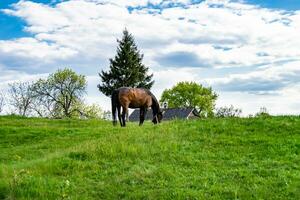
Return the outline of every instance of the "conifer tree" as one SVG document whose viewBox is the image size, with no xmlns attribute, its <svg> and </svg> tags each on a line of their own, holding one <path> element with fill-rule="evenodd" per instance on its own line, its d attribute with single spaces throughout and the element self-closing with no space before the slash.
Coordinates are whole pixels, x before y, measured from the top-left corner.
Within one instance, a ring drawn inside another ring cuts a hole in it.
<svg viewBox="0 0 300 200">
<path fill-rule="evenodd" d="M 142 64 L 143 54 L 140 54 L 135 43 L 133 36 L 125 29 L 123 32 L 122 40 L 117 40 L 118 44 L 117 53 L 114 59 L 110 59 L 110 69 L 106 72 L 102 70 L 99 74 L 102 82 L 97 86 L 100 91 L 107 96 L 111 96 L 112 92 L 116 89 L 120 87 L 138 87 L 150 89 L 155 81 L 152 80 L 153 74 L 147 75 L 148 67 Z"/>
</svg>

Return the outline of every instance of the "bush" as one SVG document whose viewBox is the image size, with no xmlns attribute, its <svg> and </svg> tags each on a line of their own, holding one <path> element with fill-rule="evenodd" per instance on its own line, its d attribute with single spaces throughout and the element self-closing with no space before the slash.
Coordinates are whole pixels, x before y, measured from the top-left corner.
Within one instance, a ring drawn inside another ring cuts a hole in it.
<svg viewBox="0 0 300 200">
<path fill-rule="evenodd" d="M 103 117 L 103 113 L 104 115 L 103 111 L 99 105 L 95 104 L 90 105 L 84 104 L 82 104 L 80 108 L 79 108 L 81 117 L 86 118 L 93 119 L 97 118 L 98 119 L 102 119 Z"/>
<path fill-rule="evenodd" d="M 242 113 L 242 109 L 236 108 L 235 109 L 233 105 L 229 106 L 231 107 L 221 107 L 217 108 L 215 113 L 215 117 L 223 118 L 228 117 L 240 117 L 241 113 Z"/>
<path fill-rule="evenodd" d="M 261 107 L 259 112 L 255 114 L 255 117 L 270 117 L 271 116 L 268 111 L 266 107 Z"/>
</svg>

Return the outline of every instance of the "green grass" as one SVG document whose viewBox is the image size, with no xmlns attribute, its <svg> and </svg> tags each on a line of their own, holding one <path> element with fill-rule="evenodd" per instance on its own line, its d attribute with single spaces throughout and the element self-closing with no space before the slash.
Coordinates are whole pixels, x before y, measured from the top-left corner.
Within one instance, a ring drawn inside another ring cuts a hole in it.
<svg viewBox="0 0 300 200">
<path fill-rule="evenodd" d="M 130 123 L 127 128 L 113 127 L 110 122 L 94 120 L 55 120 L 28 118 L 9 117 L 0 117 L 0 199 L 154 199 L 300 199 L 300 117 L 280 117 L 237 119 L 212 119 L 192 121 L 176 121 L 164 122 L 156 126 L 147 123 L 141 128 L 135 123 Z"/>
</svg>

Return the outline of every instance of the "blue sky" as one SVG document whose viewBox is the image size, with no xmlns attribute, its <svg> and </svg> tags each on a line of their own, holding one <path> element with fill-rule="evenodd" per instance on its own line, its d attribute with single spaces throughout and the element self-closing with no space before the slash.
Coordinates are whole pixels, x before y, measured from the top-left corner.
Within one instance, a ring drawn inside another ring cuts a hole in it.
<svg viewBox="0 0 300 200">
<path fill-rule="evenodd" d="M 282 9 L 289 10 L 296 10 L 300 9 L 300 1 L 298 0 L 262 0 L 246 0 L 246 2 L 256 5 L 257 5 L 268 8 Z"/>
<path fill-rule="evenodd" d="M 2 12 L 0 12 L 0 30 L 1 28 L 0 35 L 0 40 L 6 39 L 10 39 L 28 36 L 31 34 L 29 34 L 23 30 L 26 24 L 22 19 L 13 16 L 9 16 L 5 14 Z M 4 9 L 11 8 L 11 5 L 15 3 L 19 2 L 19 0 L 1 0 L 0 5 L 0 9 Z M 33 2 L 41 3 L 50 5 L 54 5 L 53 1 L 49 0 L 33 0 Z"/>
<path fill-rule="evenodd" d="M 121 37 L 122 32 L 125 27 L 134 35 L 139 48 L 144 55 L 144 62 L 154 74 L 155 83 L 153 89 L 154 93 L 159 97 L 163 90 L 171 87 L 179 81 L 193 81 L 213 88 L 220 95 L 216 106 L 227 106 L 232 104 L 243 109 L 245 114 L 252 114 L 258 111 L 260 107 L 265 106 L 274 114 L 300 114 L 300 53 L 299 49 L 300 41 L 297 30 L 300 30 L 300 0 L 271 1 L 245 0 L 241 1 L 219 0 L 130 0 L 75 0 L 63 1 L 57 0 L 33 1 L 1 0 L 0 8 L 0 90 L 6 90 L 8 83 L 16 81 L 30 81 L 46 76 L 59 68 L 70 67 L 77 72 L 86 75 L 88 82 L 88 93 L 86 98 L 89 103 L 98 103 L 106 109 L 110 107 L 109 100 L 98 91 L 96 86 L 99 82 L 98 71 L 108 69 L 108 60 L 115 55 L 116 47 L 116 39 Z"/>
<path fill-rule="evenodd" d="M 0 39 L 9 39 L 17 37 L 21 37 L 25 35 L 25 34 L 22 30 L 24 26 L 24 22 L 16 17 L 12 17 L 7 15 L 2 12 L 0 12 L 0 29 L 1 27 L 0 35 Z M 13 3 L 14 3 L 18 1 L 14 1 L 4 0 L 3 2 L 1 1 L 0 5 L 0 9 L 9 8 L 12 2 Z"/>
</svg>

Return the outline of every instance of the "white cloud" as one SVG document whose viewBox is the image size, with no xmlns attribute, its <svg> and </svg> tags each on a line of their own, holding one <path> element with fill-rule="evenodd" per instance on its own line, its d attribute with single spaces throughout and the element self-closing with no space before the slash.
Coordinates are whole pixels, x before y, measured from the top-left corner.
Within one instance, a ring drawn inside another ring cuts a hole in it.
<svg viewBox="0 0 300 200">
<path fill-rule="evenodd" d="M 273 64 L 258 70 L 247 73 L 239 74 L 232 74 L 225 77 L 219 78 L 209 78 L 204 81 L 209 84 L 214 86 L 222 90 L 229 91 L 243 91 L 245 90 L 253 93 L 270 92 L 276 92 L 277 90 L 300 83 L 300 61 L 292 61 L 290 62 L 277 64 Z"/>
<path fill-rule="evenodd" d="M 0 79 L 0 90 L 5 92 L 6 93 L 9 86 L 9 84 L 11 84 L 15 82 L 32 82 L 37 80 L 40 78 L 44 78 L 48 75 L 46 74 L 29 74 L 24 72 L 20 72 L 11 70 L 5 70 L 0 67 L 0 73 L 1 74 Z"/>
<path fill-rule="evenodd" d="M 1 54 L 8 54 L 17 56 L 22 58 L 31 59 L 43 60 L 44 62 L 51 61 L 57 59 L 64 59 L 69 58 L 77 54 L 76 50 L 66 47 L 61 46 L 54 43 L 48 43 L 45 41 L 40 41 L 34 38 L 21 38 L 11 41 L 0 41 L 0 50 Z"/>
<path fill-rule="evenodd" d="M 153 87 L 154 92 L 153 93 L 159 98 L 161 95 L 162 94 L 163 90 L 168 89 L 177 83 L 183 81 L 197 81 L 197 76 L 194 69 L 188 69 L 182 68 L 184 69 L 171 69 L 156 71 L 154 73 L 155 84 Z"/>
<path fill-rule="evenodd" d="M 216 106 L 219 107 L 224 106 L 235 105 L 233 106 L 242 109 L 242 115 L 245 116 L 259 112 L 260 108 L 266 107 L 269 113 L 273 115 L 299 115 L 299 108 L 300 104 L 299 103 L 300 99 L 299 95 L 295 95 L 300 92 L 300 86 L 299 84 L 296 86 L 292 86 L 291 88 L 287 88 L 283 90 L 278 94 L 274 95 L 258 95 L 240 92 L 218 92 L 219 95 Z"/>
<path fill-rule="evenodd" d="M 267 9 L 237 1 L 207 0 L 194 5 L 190 0 L 175 0 L 171 1 L 153 0 L 135 0 L 131 1 L 121 0 L 71 0 L 58 3 L 53 6 L 27 1 L 21 1 L 9 9 L 1 10 L 6 14 L 19 17 L 25 21 L 27 25 L 24 30 L 30 33 L 32 37 L 22 38 L 11 40 L 0 40 L 0 62 L 2 70 L 9 71 L 14 70 L 20 74 L 41 73 L 51 72 L 58 67 L 72 66 L 76 71 L 86 74 L 90 80 L 89 93 L 90 101 L 95 101 L 98 97 L 96 86 L 99 81 L 94 75 L 108 66 L 108 59 L 114 56 L 116 48 L 116 38 L 120 38 L 124 27 L 127 27 L 136 39 L 139 48 L 145 55 L 145 62 L 154 72 L 155 83 L 154 88 L 158 96 L 166 88 L 170 87 L 180 80 L 193 80 L 201 83 L 205 82 L 215 85 L 229 86 L 218 92 L 233 90 L 240 92 L 235 86 L 239 83 L 244 86 L 241 95 L 241 101 L 248 103 L 245 92 L 253 92 L 253 89 L 267 93 L 274 90 L 285 97 L 293 95 L 286 86 L 299 83 L 297 76 L 300 62 L 296 62 L 300 55 L 299 49 L 300 41 L 298 34 L 300 27 L 300 12 Z M 216 72 L 220 72 L 227 67 L 237 67 L 233 74 L 228 73 L 221 77 L 211 73 L 209 78 L 203 72 L 202 67 L 209 67 Z M 107 99 L 99 95 L 99 99 L 104 99 L 102 103 L 107 107 Z M 157 6 L 155 7 L 147 7 L 148 2 Z M 137 7 L 129 12 L 128 6 Z M 272 98 L 279 99 L 278 95 L 273 95 Z M 184 9 L 178 3 L 186 5 Z M 231 99 L 225 94 L 223 98 Z M 0 75 L 8 80 L 8 76 Z M 248 106 L 253 107 L 253 103 Z"/>
<path fill-rule="evenodd" d="M 106 1 L 94 1 L 74 0 L 58 4 L 54 7 L 27 1 L 22 1 L 15 5 L 13 10 L 5 9 L 5 13 L 23 18 L 28 24 L 26 30 L 34 34 L 39 41 L 51 41 L 58 45 L 79 51 L 83 54 L 88 52 L 96 56 L 107 57 L 113 53 L 113 46 L 116 37 L 120 36 L 122 30 L 126 25 L 141 44 L 145 46 L 145 50 L 163 49 L 176 51 L 176 45 L 183 49 L 191 49 L 197 52 L 199 56 L 203 56 L 211 61 L 216 68 L 230 65 L 239 67 L 264 62 L 269 62 L 275 58 L 279 59 L 288 57 L 293 58 L 300 56 L 296 44 L 300 44 L 296 29 L 299 29 L 299 20 L 296 16 L 300 13 L 290 13 L 265 9 L 240 3 L 233 3 L 229 1 L 207 1 L 194 5 L 189 5 L 187 9 L 180 7 L 167 8 L 163 9 L 161 14 L 149 15 L 147 7 L 129 12 L 125 6 L 132 5 L 146 5 L 148 1 L 117 1 L 112 2 Z M 258 56 L 258 52 L 265 52 L 268 56 L 264 57 Z M 188 0 L 180 3 L 189 4 Z M 224 52 L 222 48 L 230 49 Z M 215 50 L 215 46 L 222 47 Z M 286 26 L 287 21 L 292 23 Z M 219 7 L 213 7 L 216 3 Z M 153 42 L 157 45 L 151 46 Z"/>
</svg>

